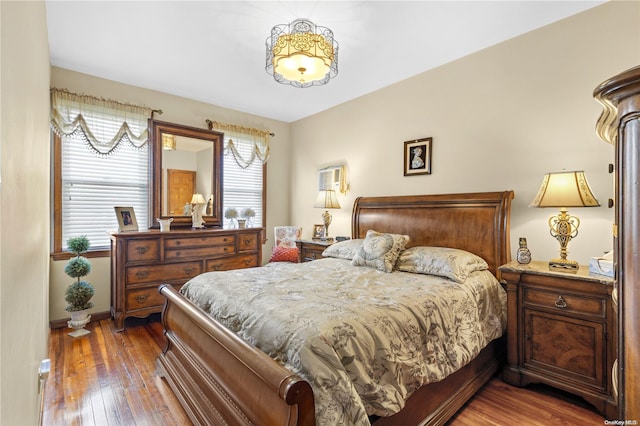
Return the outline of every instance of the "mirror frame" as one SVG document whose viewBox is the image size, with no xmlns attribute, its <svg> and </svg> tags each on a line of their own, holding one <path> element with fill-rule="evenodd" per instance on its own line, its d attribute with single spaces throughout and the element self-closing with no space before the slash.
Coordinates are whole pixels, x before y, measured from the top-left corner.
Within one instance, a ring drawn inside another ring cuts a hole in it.
<svg viewBox="0 0 640 426">
<path fill-rule="evenodd" d="M 209 141 L 213 143 L 212 187 L 214 196 L 213 215 L 203 216 L 205 227 L 222 227 L 222 164 L 224 134 L 219 132 L 166 122 L 150 120 L 150 127 L 152 146 L 152 152 L 150 166 L 151 189 L 150 194 L 150 228 L 160 228 L 156 218 L 164 219 L 173 218 L 171 226 L 181 228 L 192 226 L 192 216 L 172 216 L 162 215 L 162 156 L 163 152 L 162 143 L 162 135 L 166 133 L 178 136 Z"/>
</svg>

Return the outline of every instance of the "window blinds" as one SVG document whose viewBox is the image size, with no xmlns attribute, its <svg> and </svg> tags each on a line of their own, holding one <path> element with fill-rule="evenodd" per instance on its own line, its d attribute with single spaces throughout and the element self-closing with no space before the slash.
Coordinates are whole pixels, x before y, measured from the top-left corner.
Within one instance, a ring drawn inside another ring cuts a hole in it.
<svg viewBox="0 0 640 426">
<path fill-rule="evenodd" d="M 240 167 L 236 160 L 235 156 L 229 150 L 225 150 L 223 169 L 223 210 L 230 208 L 235 208 L 240 215 L 245 208 L 251 208 L 255 213 L 252 226 L 257 227 L 263 226 L 262 222 L 263 212 L 262 198 L 263 192 L 263 163 L 260 161 L 254 161 L 245 168 Z M 249 155 L 252 148 L 251 144 L 246 144 L 238 143 L 235 148 L 243 155 Z M 230 219 L 224 218 L 224 227 L 227 228 L 231 227 Z"/>
<path fill-rule="evenodd" d="M 143 230 L 148 228 L 148 198 L 149 191 L 148 182 L 149 144 L 145 144 L 143 148 L 136 148 L 129 144 L 123 144 L 108 157 L 101 157 L 88 147 L 83 138 L 71 137 L 62 137 L 62 248 L 67 251 L 67 238 L 84 235 L 89 238 L 92 250 L 109 249 L 110 245 L 108 231 L 119 229 L 114 210 L 115 206 L 133 207 L 139 228 Z"/>
</svg>

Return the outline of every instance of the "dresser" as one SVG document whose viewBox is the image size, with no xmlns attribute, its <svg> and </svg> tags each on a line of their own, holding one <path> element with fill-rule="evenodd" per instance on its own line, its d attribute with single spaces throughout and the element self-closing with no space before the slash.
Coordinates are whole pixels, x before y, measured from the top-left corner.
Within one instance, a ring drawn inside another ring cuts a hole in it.
<svg viewBox="0 0 640 426">
<path fill-rule="evenodd" d="M 166 283 L 172 284 L 177 290 L 189 279 L 204 272 L 229 270 L 259 266 L 261 262 L 261 227 L 235 230 L 210 229 L 202 230 L 173 230 L 169 232 L 158 231 L 111 233 L 111 314 L 115 322 L 116 330 L 123 331 L 126 317 L 144 317 L 162 310 L 164 299 L 158 292 L 158 285 Z"/>
<path fill-rule="evenodd" d="M 618 360 L 616 371 L 618 378 L 618 401 L 619 411 L 617 419 L 640 420 L 640 327 L 640 310 L 638 306 L 640 293 L 640 207 L 640 66 L 623 72 L 605 81 L 594 90 L 594 98 L 603 105 L 604 109 L 596 125 L 597 134 L 605 141 L 613 145 L 615 152 L 614 178 L 615 182 L 615 222 L 613 230 L 614 263 L 619 329 Z"/>
<path fill-rule="evenodd" d="M 523 386 L 530 383 L 543 383 L 580 396 L 592 404 L 606 418 L 617 418 L 617 408 L 612 390 L 612 369 L 616 354 L 616 324 L 611 298 L 613 287 L 613 279 L 603 276 L 589 275 L 588 266 L 581 266 L 577 273 L 550 271 L 547 262 L 535 261 L 525 265 L 514 262 L 498 267 L 507 290 L 507 338 L 508 344 L 506 365 L 503 372 L 503 381 L 516 386 Z"/>
<path fill-rule="evenodd" d="M 333 244 L 333 241 L 317 241 L 301 240 L 297 240 L 296 245 L 298 249 L 299 255 L 299 263 L 312 261 L 317 259 L 321 259 L 323 258 L 322 254 L 326 248 Z"/>
</svg>

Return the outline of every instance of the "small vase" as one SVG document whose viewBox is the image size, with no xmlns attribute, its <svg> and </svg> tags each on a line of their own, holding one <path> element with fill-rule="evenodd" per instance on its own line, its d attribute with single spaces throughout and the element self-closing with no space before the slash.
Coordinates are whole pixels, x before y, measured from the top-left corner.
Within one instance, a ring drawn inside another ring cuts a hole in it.
<svg viewBox="0 0 640 426">
<path fill-rule="evenodd" d="M 157 218 L 158 223 L 159 221 L 160 227 L 160 232 L 170 232 L 170 225 L 173 220 L 173 218 L 165 219 L 161 219 Z"/>
<path fill-rule="evenodd" d="M 84 328 L 90 321 L 91 317 L 88 313 L 89 309 L 78 311 L 74 311 L 70 312 L 71 316 L 71 320 L 68 321 L 68 327 L 74 329 L 74 331 L 68 334 L 73 337 L 77 337 L 85 335 L 90 333 L 90 331 Z"/>
<path fill-rule="evenodd" d="M 246 226 L 246 219 L 238 219 L 238 228 L 240 229 L 244 229 Z"/>
</svg>

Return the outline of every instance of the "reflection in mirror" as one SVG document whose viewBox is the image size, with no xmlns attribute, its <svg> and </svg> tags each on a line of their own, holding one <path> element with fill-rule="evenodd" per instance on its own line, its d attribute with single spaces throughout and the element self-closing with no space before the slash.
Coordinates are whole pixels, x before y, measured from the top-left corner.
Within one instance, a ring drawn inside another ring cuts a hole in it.
<svg viewBox="0 0 640 426">
<path fill-rule="evenodd" d="M 191 216 L 191 203 L 192 195 L 197 193 L 202 194 L 206 201 L 204 216 L 212 216 L 213 199 L 212 176 L 213 159 L 213 144 L 209 141 L 167 134 L 163 134 L 162 173 L 162 202 L 162 216 Z"/>
<path fill-rule="evenodd" d="M 192 225 L 191 202 L 194 194 L 201 194 L 206 201 L 203 214 L 204 226 L 221 226 L 222 221 L 221 162 L 223 133 L 153 120 L 152 125 L 153 154 L 151 164 L 152 185 L 151 198 L 152 203 L 150 222 L 155 227 L 159 226 L 157 219 L 173 218 L 172 227 L 187 227 Z"/>
</svg>

